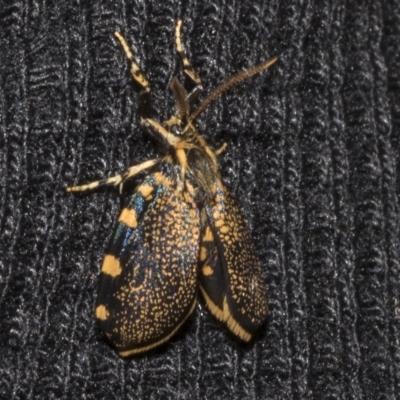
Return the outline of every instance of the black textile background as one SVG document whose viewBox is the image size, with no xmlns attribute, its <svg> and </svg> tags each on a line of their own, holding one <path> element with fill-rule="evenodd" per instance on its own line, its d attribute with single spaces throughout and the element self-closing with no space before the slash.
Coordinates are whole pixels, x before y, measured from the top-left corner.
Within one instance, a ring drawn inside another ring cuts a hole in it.
<svg viewBox="0 0 400 400">
<path fill-rule="evenodd" d="M 400 1 L 221 1 L 108 1 L 2 1 L 0 5 L 0 224 L 0 399 L 400 399 L 399 147 L 400 143 Z M 252 344 L 246 347 L 234 340 L 202 305 L 167 346 L 132 360 L 121 360 L 103 340 L 93 317 L 99 267 L 120 210 L 129 197 L 129 189 L 121 196 L 116 189 L 107 188 L 80 195 L 65 194 L 64 187 L 108 176 L 156 155 L 154 146 L 139 125 L 136 97 L 123 52 L 113 36 L 114 29 L 124 33 L 153 85 L 153 118 L 163 121 L 175 106 L 168 85 L 174 75 L 183 76 L 174 50 L 173 29 L 177 18 L 184 18 L 184 42 L 208 92 L 232 74 L 278 54 L 280 61 L 269 70 L 227 92 L 198 119 L 198 127 L 211 144 L 230 143 L 221 161 L 222 173 L 249 222 L 269 290 L 270 317 Z"/>
</svg>

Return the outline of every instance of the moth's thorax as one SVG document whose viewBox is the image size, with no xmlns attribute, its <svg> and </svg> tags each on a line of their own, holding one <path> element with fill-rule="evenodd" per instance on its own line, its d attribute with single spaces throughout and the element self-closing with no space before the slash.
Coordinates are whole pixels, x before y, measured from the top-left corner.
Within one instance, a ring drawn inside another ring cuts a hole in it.
<svg viewBox="0 0 400 400">
<path fill-rule="evenodd" d="M 169 134 L 174 136 L 168 140 L 170 145 L 166 159 L 169 163 L 174 165 L 178 173 L 178 178 L 181 182 L 181 187 L 183 191 L 189 184 L 194 190 L 193 195 L 197 204 L 210 204 L 213 200 L 215 196 L 215 183 L 219 178 L 219 173 L 216 155 L 215 153 L 198 133 L 196 129 L 193 125 L 189 124 L 183 127 L 173 123 L 170 127 Z M 181 134 L 175 134 L 179 128 Z"/>
</svg>

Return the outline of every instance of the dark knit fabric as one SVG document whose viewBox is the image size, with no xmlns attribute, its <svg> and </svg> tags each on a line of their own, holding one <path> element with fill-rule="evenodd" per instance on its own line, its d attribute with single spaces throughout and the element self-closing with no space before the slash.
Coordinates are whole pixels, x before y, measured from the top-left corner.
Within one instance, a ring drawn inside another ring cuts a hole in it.
<svg viewBox="0 0 400 400">
<path fill-rule="evenodd" d="M 211 1 L 110 1 L 0 1 L 0 399 L 400 399 L 400 205 L 400 4 L 399 0 L 343 1 Z M 158 154 L 154 143 L 142 129 L 137 111 L 137 96 L 121 46 L 113 37 L 114 30 L 122 31 L 151 82 L 153 93 L 152 117 L 162 122 L 173 112 L 174 102 L 168 85 L 176 74 L 183 80 L 180 62 L 174 51 L 173 28 L 178 17 L 184 20 L 184 39 L 190 58 L 203 80 L 205 95 L 230 75 L 278 55 L 277 65 L 224 94 L 197 120 L 198 129 L 215 148 L 226 141 L 229 145 L 221 160 L 221 173 L 245 214 L 260 258 L 269 294 L 270 316 L 251 345 L 240 344 L 211 316 L 202 302 L 178 334 L 164 346 L 142 356 L 123 361 L 105 342 L 95 322 L 94 309 L 100 265 L 118 215 L 140 177 L 128 184 L 121 196 L 116 188 L 103 188 L 83 194 L 67 194 L 64 187 L 107 177 Z"/>
</svg>

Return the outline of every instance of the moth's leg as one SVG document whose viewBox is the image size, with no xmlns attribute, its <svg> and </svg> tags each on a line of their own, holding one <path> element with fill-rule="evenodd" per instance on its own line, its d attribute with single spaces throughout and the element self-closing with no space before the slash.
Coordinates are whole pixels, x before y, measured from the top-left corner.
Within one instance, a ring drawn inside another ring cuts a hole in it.
<svg viewBox="0 0 400 400">
<path fill-rule="evenodd" d="M 151 96 L 151 91 L 150 87 L 149 82 L 145 75 L 136 62 L 132 53 L 125 39 L 119 32 L 115 32 L 114 34 L 121 44 L 127 58 L 130 63 L 130 69 L 131 75 L 133 79 L 140 87 L 140 91 L 138 97 L 138 109 L 139 115 L 143 118 L 150 118 Z"/>
<path fill-rule="evenodd" d="M 140 89 L 138 101 L 139 105 L 139 113 L 143 121 L 149 118 L 150 110 L 151 92 L 149 83 L 145 75 L 137 64 L 129 47 L 125 39 L 119 32 L 115 32 L 115 35 L 121 44 L 128 60 L 130 63 L 130 72 L 135 83 L 139 85 Z M 84 191 L 93 189 L 105 185 L 112 185 L 116 186 L 120 185 L 120 189 L 122 190 L 122 186 L 125 181 L 142 171 L 155 165 L 160 161 L 157 159 L 153 159 L 144 162 L 138 165 L 129 168 L 123 172 L 112 177 L 89 183 L 84 185 L 68 187 L 66 190 L 67 192 Z"/>
<path fill-rule="evenodd" d="M 140 172 L 146 169 L 150 168 L 158 163 L 160 161 L 157 159 L 152 159 L 154 160 L 149 160 L 142 163 L 138 165 L 130 167 L 128 169 L 121 173 L 109 178 L 96 181 L 84 185 L 68 187 L 66 190 L 68 192 L 73 192 L 90 190 L 104 185 L 112 185 L 116 186 L 121 185 L 128 179 L 134 176 Z"/>
<path fill-rule="evenodd" d="M 191 64 L 188 58 L 184 47 L 182 41 L 181 34 L 182 20 L 178 20 L 175 29 L 175 38 L 176 50 L 182 61 L 184 72 L 190 79 L 195 85 L 191 92 L 190 92 L 187 97 L 190 105 L 193 103 L 203 88 L 201 80 L 198 74 L 194 69 Z"/>
</svg>

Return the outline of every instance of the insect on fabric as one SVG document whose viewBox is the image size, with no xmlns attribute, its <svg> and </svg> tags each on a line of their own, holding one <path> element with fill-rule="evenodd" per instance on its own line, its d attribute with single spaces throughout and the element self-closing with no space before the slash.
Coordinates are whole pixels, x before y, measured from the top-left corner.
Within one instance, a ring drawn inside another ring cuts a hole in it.
<svg viewBox="0 0 400 400">
<path fill-rule="evenodd" d="M 150 118 L 150 86 L 148 80 L 135 61 L 132 53 L 121 33 L 115 33 L 129 61 L 132 78 L 141 88 L 138 99 L 142 125 L 158 137 L 163 149 L 162 156 L 131 167 L 117 176 L 83 185 L 66 188 L 70 192 L 83 191 L 105 185 L 121 185 L 128 179 L 145 170 L 149 172 L 135 190 L 127 206 L 122 211 L 102 266 L 95 314 L 102 330 L 122 357 L 146 351 L 164 343 L 172 337 L 196 308 L 198 290 L 202 293 L 206 304 L 213 315 L 225 324 L 230 331 L 241 340 L 248 341 L 263 323 L 268 313 L 267 294 L 260 263 L 243 216 L 235 201 L 221 180 L 217 157 L 225 150 L 225 145 L 214 151 L 199 134 L 194 124 L 195 119 L 216 99 L 232 86 L 266 69 L 276 62 L 276 58 L 233 76 L 214 91 L 192 112 L 191 109 L 202 89 L 201 80 L 186 55 L 181 39 L 182 20 L 178 20 L 175 30 L 176 50 L 182 60 L 184 72 L 194 84 L 194 89 L 188 93 L 175 76 L 170 86 L 176 101 L 176 112 L 162 124 Z"/>
</svg>

